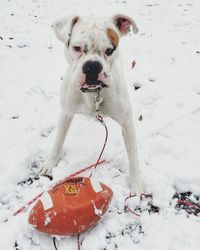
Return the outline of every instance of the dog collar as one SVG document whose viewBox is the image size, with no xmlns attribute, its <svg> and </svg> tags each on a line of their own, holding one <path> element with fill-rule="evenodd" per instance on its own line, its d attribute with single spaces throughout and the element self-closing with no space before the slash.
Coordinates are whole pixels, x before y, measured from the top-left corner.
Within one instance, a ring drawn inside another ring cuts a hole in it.
<svg viewBox="0 0 200 250">
<path fill-rule="evenodd" d="M 94 97 L 95 99 L 95 107 L 96 115 L 98 116 L 100 113 L 100 104 L 102 103 L 103 99 L 103 98 L 100 94 L 100 90 L 96 90 L 98 91 L 96 92 Z"/>
</svg>

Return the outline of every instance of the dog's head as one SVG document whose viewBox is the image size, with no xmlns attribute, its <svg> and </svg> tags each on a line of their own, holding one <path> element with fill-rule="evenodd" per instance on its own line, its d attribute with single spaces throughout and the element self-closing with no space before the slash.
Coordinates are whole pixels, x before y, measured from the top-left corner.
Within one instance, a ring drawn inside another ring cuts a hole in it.
<svg viewBox="0 0 200 250">
<path fill-rule="evenodd" d="M 95 91 L 102 88 L 107 87 L 111 84 L 111 78 L 110 73 L 118 53 L 119 38 L 129 33 L 131 26 L 134 33 L 137 33 L 138 29 L 134 21 L 129 17 L 122 15 L 116 15 L 111 18 L 101 18 L 72 16 L 62 19 L 54 23 L 53 27 L 57 37 L 61 41 L 65 44 L 65 54 L 71 70 L 72 72 L 72 83 L 84 92 L 90 91 Z"/>
</svg>

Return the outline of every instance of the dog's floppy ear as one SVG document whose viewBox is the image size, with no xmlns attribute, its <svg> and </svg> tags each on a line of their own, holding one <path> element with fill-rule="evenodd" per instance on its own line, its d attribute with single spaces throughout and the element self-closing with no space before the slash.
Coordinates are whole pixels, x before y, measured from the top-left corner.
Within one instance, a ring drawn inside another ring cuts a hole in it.
<svg viewBox="0 0 200 250">
<path fill-rule="evenodd" d="M 121 36 L 125 36 L 126 35 L 130 32 L 130 28 L 132 27 L 133 32 L 136 33 L 138 32 L 138 28 L 135 23 L 130 17 L 123 15 L 114 15 L 112 19 L 115 25 L 118 29 L 121 35 Z"/>
<path fill-rule="evenodd" d="M 52 24 L 52 28 L 53 28 L 58 39 L 62 42 L 68 45 L 69 46 L 72 30 L 75 24 L 78 22 L 79 18 L 78 16 L 68 16 L 70 17 L 63 18 L 59 20 Z"/>
</svg>

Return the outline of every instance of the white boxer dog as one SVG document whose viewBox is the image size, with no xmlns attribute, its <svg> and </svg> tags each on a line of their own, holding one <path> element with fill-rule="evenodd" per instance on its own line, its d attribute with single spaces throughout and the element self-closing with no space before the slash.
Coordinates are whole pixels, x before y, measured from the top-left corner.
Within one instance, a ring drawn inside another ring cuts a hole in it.
<svg viewBox="0 0 200 250">
<path fill-rule="evenodd" d="M 100 112 L 114 119 L 122 128 L 122 132 L 125 143 L 129 161 L 131 192 L 139 194 L 143 191 L 140 176 L 135 132 L 132 115 L 132 110 L 129 98 L 128 90 L 123 75 L 121 61 L 119 55 L 119 42 L 120 38 L 128 34 L 131 27 L 134 33 L 138 33 L 138 29 L 134 21 L 129 17 L 122 15 L 117 15 L 110 18 L 96 18 L 91 16 L 87 17 L 72 16 L 64 18 L 53 24 L 53 28 L 58 39 L 64 44 L 66 60 L 68 61 L 68 69 L 63 81 L 61 89 L 61 112 L 59 120 L 55 142 L 49 157 L 43 165 L 40 174 L 51 174 L 52 168 L 56 166 L 63 146 L 64 141 L 69 129 L 74 114 L 79 113 L 95 117 L 96 112 L 95 97 L 98 93 L 101 100 L 99 104 Z"/>
</svg>

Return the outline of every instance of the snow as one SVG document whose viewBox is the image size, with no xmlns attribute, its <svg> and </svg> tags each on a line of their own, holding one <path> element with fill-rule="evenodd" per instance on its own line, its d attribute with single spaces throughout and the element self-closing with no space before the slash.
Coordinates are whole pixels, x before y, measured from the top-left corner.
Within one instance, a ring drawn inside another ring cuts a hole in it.
<svg viewBox="0 0 200 250">
<path fill-rule="evenodd" d="M 188 216 L 183 212 L 177 212 L 171 200 L 174 193 L 191 191 L 200 196 L 200 150 L 200 101 L 200 80 L 199 76 L 200 56 L 200 17 L 200 5 L 198 0 L 109 0 L 105 1 L 91 0 L 46 1 L 30 0 L 1 0 L 0 9 L 0 119 L 0 219 L 9 217 L 8 222 L 0 224 L 0 233 L 1 237 L 0 250 L 25 249 L 41 250 L 46 249 L 54 249 L 51 237 L 37 232 L 27 222 L 28 211 L 15 217 L 11 216 L 13 212 L 51 185 L 49 179 L 42 177 L 29 185 L 17 185 L 17 183 L 36 175 L 39 163 L 47 158 L 53 142 L 59 113 L 59 91 L 62 77 L 66 67 L 62 45 L 55 37 L 50 27 L 51 23 L 58 18 L 75 13 L 83 14 L 110 15 L 115 12 L 120 12 L 131 16 L 137 23 L 140 31 L 138 35 L 131 35 L 121 40 L 121 49 L 123 53 L 124 69 L 133 104 L 135 117 L 142 178 L 147 192 L 153 194 L 153 204 L 160 207 L 159 214 L 142 213 L 140 222 L 132 214 L 123 212 L 124 200 L 129 193 L 128 178 L 128 163 L 119 126 L 109 119 L 105 119 L 109 130 L 109 140 L 103 157 L 111 162 L 98 167 L 94 174 L 96 178 L 111 187 L 114 193 L 113 200 L 108 213 L 96 227 L 81 236 L 82 243 L 81 250 L 124 249 L 147 250 L 200 250 L 200 217 Z M 71 173 L 89 165 L 95 161 L 102 146 L 104 135 L 103 127 L 99 123 L 80 115 L 74 120 L 58 167 L 53 170 L 54 181 L 59 180 Z M 59 249 L 76 249 L 76 239 L 72 237 L 59 240 Z M 137 61 L 135 67 L 131 69 L 133 60 Z M 134 86 L 142 86 L 136 92 Z"/>
</svg>

